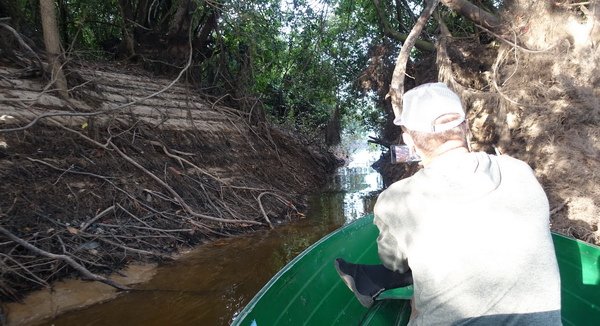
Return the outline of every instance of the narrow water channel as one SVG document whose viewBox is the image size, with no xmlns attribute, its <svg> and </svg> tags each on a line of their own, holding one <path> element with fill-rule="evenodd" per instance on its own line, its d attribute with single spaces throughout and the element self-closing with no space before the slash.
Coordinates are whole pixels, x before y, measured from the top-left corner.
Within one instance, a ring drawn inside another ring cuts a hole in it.
<svg viewBox="0 0 600 326">
<path fill-rule="evenodd" d="M 113 300 L 77 311 L 67 313 L 43 323 L 48 325 L 229 325 L 234 317 L 279 269 L 310 245 L 337 228 L 371 211 L 377 194 L 382 186 L 381 177 L 370 166 L 379 153 L 372 152 L 365 148 L 353 154 L 348 165 L 339 169 L 327 186 L 319 193 L 311 197 L 306 218 L 276 228 L 234 238 L 222 239 L 201 247 L 174 263 L 160 267 L 152 280 L 139 286 L 139 290 L 122 295 Z"/>
</svg>

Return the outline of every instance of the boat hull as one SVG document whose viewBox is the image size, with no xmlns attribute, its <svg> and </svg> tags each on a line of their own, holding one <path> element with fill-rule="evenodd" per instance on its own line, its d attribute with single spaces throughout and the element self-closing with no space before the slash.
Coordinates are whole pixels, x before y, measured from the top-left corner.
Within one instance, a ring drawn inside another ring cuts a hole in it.
<svg viewBox="0 0 600 326">
<path fill-rule="evenodd" d="M 379 264 L 376 242 L 378 231 L 372 222 L 373 216 L 369 215 L 343 227 L 326 236 L 311 246 L 289 263 L 268 282 L 233 321 L 233 325 L 382 325 L 406 325 L 410 315 L 410 302 L 405 299 L 392 299 L 376 301 L 373 307 L 367 309 L 361 306 L 336 273 L 333 262 L 336 257 L 342 257 L 348 261 L 366 264 Z M 560 270 L 562 286 L 562 317 L 564 325 L 600 325 L 600 248 L 577 240 L 553 234 Z M 393 292 L 385 297 L 394 297 Z"/>
</svg>

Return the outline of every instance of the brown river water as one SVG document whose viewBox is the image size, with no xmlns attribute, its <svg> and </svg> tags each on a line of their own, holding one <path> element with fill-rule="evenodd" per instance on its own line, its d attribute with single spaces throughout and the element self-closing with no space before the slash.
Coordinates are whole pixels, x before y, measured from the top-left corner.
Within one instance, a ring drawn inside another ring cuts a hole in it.
<svg viewBox="0 0 600 326">
<path fill-rule="evenodd" d="M 221 240 L 199 247 L 175 262 L 158 267 L 155 275 L 150 281 L 136 286 L 136 291 L 123 294 L 112 300 L 60 315 L 56 318 L 44 321 L 42 325 L 229 325 L 233 319 L 272 276 L 293 258 L 322 237 L 343 225 L 371 211 L 377 194 L 382 184 L 378 174 L 369 167 L 369 158 L 360 154 L 346 167 L 340 168 L 327 187 L 310 199 L 306 218 L 268 230 Z"/>
</svg>

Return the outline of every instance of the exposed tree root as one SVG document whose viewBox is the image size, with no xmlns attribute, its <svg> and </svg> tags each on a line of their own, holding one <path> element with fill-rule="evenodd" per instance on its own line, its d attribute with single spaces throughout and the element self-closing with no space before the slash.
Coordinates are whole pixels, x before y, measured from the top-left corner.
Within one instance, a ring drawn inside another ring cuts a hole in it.
<svg viewBox="0 0 600 326">
<path fill-rule="evenodd" d="M 18 244 L 38 255 L 58 260 L 62 260 L 82 274 L 86 278 L 92 280 L 101 282 L 114 287 L 121 290 L 127 290 L 130 288 L 123 285 L 117 283 L 109 279 L 90 272 L 89 270 L 82 265 L 78 263 L 72 258 L 66 255 L 56 254 L 51 253 L 38 248 L 26 241 L 14 235 L 6 229 L 0 225 L 0 233 L 4 234 L 8 238 Z"/>
<path fill-rule="evenodd" d="M 0 191 L 3 195 L 0 205 L 0 297 L 4 300 L 15 300 L 32 288 L 49 286 L 53 281 L 74 273 L 93 280 L 112 282 L 99 274 L 114 272 L 130 261 L 164 261 L 181 248 L 215 238 L 253 230 L 301 215 L 302 195 L 322 183 L 324 174 L 334 168 L 334 157 L 310 151 L 292 136 L 274 130 L 263 122 L 252 126 L 248 114 L 201 100 L 195 91 L 172 80 L 157 80 L 138 75 L 113 72 L 109 66 L 101 69 L 82 69 L 78 72 L 85 79 L 74 93 L 87 101 L 57 99 L 45 90 L 45 84 L 14 78 L 0 81 L 0 142 L 7 145 L 0 147 Z M 12 70 L 0 66 L 9 76 Z"/>
</svg>

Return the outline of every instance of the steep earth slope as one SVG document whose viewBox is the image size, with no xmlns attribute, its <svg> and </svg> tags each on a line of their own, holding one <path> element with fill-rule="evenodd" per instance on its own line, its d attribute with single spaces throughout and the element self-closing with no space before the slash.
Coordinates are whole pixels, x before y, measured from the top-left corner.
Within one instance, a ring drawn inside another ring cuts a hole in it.
<svg viewBox="0 0 600 326">
<path fill-rule="evenodd" d="M 258 108 L 249 112 L 242 112 L 220 104 L 222 99 L 206 100 L 198 95 L 199 91 L 179 80 L 159 79 L 144 72 L 115 65 L 87 64 L 71 71 L 67 78 L 73 83 L 69 100 L 58 98 L 41 78 L 21 78 L 22 70 L 0 65 L 0 214 L 0 298 L 11 300 L 36 287 L 47 287 L 53 280 L 75 273 L 108 283 L 104 275 L 132 261 L 165 260 L 180 248 L 218 237 L 270 226 L 283 221 L 302 217 L 303 196 L 321 184 L 337 162 L 327 151 L 310 145 L 296 136 L 271 126 L 262 119 Z"/>
</svg>

